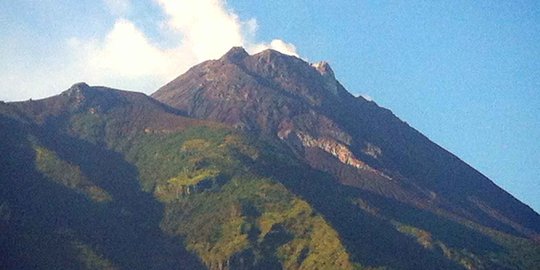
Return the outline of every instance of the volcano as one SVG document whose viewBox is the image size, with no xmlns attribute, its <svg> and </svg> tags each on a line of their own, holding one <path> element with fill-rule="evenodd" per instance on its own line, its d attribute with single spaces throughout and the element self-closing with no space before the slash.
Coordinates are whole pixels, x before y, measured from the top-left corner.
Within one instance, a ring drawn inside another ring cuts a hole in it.
<svg viewBox="0 0 540 270">
<path fill-rule="evenodd" d="M 479 172 L 374 102 L 354 96 L 341 85 L 327 62 L 312 63 L 270 49 L 250 56 L 242 47 L 235 47 L 219 59 L 206 61 L 193 67 L 149 96 L 143 94 L 78 83 L 56 96 L 40 100 L 0 104 L 0 229 L 1 268 L 6 269 L 326 269 L 536 269 L 540 263 L 540 216 Z"/>
</svg>

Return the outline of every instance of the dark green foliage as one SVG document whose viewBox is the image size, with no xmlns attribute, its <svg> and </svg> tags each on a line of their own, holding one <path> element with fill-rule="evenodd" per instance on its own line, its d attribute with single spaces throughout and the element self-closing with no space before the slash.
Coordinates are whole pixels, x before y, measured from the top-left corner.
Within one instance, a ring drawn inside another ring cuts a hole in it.
<svg viewBox="0 0 540 270">
<path fill-rule="evenodd" d="M 162 226 L 169 232 L 185 235 L 188 248 L 196 251 L 209 267 L 221 264 L 238 267 L 241 258 L 245 267 L 256 267 L 274 260 L 273 264 L 282 265 L 289 269 L 304 268 L 309 270 L 334 266 L 343 269 L 350 268 L 347 253 L 342 246 L 337 235 L 322 218 L 315 214 L 308 204 L 295 198 L 281 186 L 266 180 L 251 178 L 234 179 L 222 187 L 220 191 L 198 193 L 168 206 Z"/>
<path fill-rule="evenodd" d="M 213 114 L 226 117 L 218 120 L 237 126 L 236 130 L 216 123 L 182 117 L 183 113 L 152 100 L 144 95 L 78 85 L 56 97 L 40 101 L 0 105 L 0 255 L 0 268 L 6 269 L 298 269 L 534 269 L 539 265 L 540 248 L 532 237 L 538 224 L 531 220 L 511 224 L 497 215 L 509 215 L 508 207 L 493 202 L 482 190 L 497 190 L 480 180 L 468 190 L 463 179 L 479 179 L 477 175 L 453 158 L 446 170 L 425 171 L 430 167 L 443 168 L 444 158 L 429 156 L 439 150 L 412 131 L 404 131 L 403 137 L 394 136 L 405 128 L 392 114 L 377 107 L 345 99 L 335 104 L 324 90 L 309 82 L 298 86 L 283 72 L 264 71 L 260 77 L 243 77 L 243 68 L 213 71 L 215 74 L 238 74 L 237 95 L 230 98 L 233 115 Z M 334 138 L 372 168 L 388 173 L 392 178 L 377 177 L 342 163 L 329 151 L 322 148 L 304 147 L 296 135 L 284 136 L 296 127 L 314 138 Z M 199 106 L 185 107 L 191 113 L 206 118 L 210 108 L 224 109 L 201 96 L 194 96 L 192 101 Z M 320 79 L 310 66 L 290 70 L 294 76 Z M 280 61 L 274 66 L 289 68 L 286 57 L 271 53 L 262 55 L 264 61 Z M 245 104 L 241 97 L 253 89 L 264 93 Z M 267 68 L 256 60 L 245 64 L 256 70 Z M 529 210 L 518 207 L 521 214 L 514 221 L 531 214 Z M 245 107 L 250 118 L 234 112 Z M 329 123 L 331 117 L 346 121 Z M 363 152 L 364 146 L 371 146 L 371 153 Z M 283 94 L 274 99 L 276 91 Z M 274 136 L 280 132 L 284 139 Z"/>
<path fill-rule="evenodd" d="M 164 209 L 151 196 L 140 191 L 135 168 L 124 161 L 119 154 L 59 132 L 51 134 L 36 126 L 28 126 L 0 117 L 2 128 L 0 150 L 9 155 L 0 155 L 0 201 L 3 206 L 1 226 L 0 249 L 3 253 L 0 269 L 107 269 L 112 266 L 122 269 L 172 269 L 181 265 L 190 269 L 200 268 L 198 260 L 183 248 L 180 241 L 164 235 L 158 226 Z M 95 201 L 84 191 L 91 183 L 113 197 L 111 202 L 105 203 Z M 29 142 L 28 137 L 36 138 Z"/>
<path fill-rule="evenodd" d="M 81 139 L 86 140 L 92 143 L 101 143 L 101 141 L 105 135 L 105 121 L 102 116 L 98 114 L 93 110 L 91 112 L 87 112 L 76 115 L 70 119 L 70 127 L 74 133 L 78 135 Z"/>
<path fill-rule="evenodd" d="M 175 135 L 143 136 L 135 149 L 131 150 L 130 157 L 139 168 L 142 181 L 166 206 L 162 228 L 171 234 L 185 237 L 187 247 L 198 254 L 209 268 L 229 267 L 233 269 L 238 267 L 251 268 L 285 267 L 289 269 L 320 269 L 336 267 L 343 269 L 351 268 L 347 253 L 341 244 L 338 236 L 324 220 L 314 212 L 308 204 L 297 198 L 281 185 L 269 179 L 265 179 L 250 172 L 251 164 L 258 162 L 260 150 L 247 143 L 249 140 L 226 130 L 210 128 L 194 128 Z M 155 168 L 169 168 L 161 170 Z"/>
<path fill-rule="evenodd" d="M 152 192 L 157 184 L 163 184 L 171 178 L 177 176 L 179 172 L 183 172 L 195 170 L 201 164 L 205 163 L 218 162 L 223 163 L 228 161 L 221 158 L 218 154 L 203 156 L 196 156 L 183 146 L 186 141 L 195 139 L 202 140 L 204 150 L 210 153 L 215 149 L 218 150 L 219 145 L 230 131 L 203 127 L 197 127 L 174 135 L 145 135 L 141 134 L 136 140 L 135 146 L 128 150 L 126 157 L 134 163 L 138 167 L 141 181 L 144 190 Z M 192 141 L 193 144 L 198 141 Z"/>
<path fill-rule="evenodd" d="M 137 169 L 131 168 L 121 156 L 103 147 L 107 145 L 116 146 L 123 136 L 111 136 L 119 126 L 106 115 L 102 116 L 106 121 L 99 125 L 106 127 L 104 133 L 93 133 L 80 127 L 92 119 L 74 115 L 66 127 L 71 136 L 52 130 L 42 130 L 36 127 L 28 154 L 21 157 L 31 159 L 37 173 L 43 174 L 43 179 L 33 176 L 28 178 L 48 185 L 55 189 L 58 184 L 58 198 L 76 198 L 85 203 L 67 203 L 72 209 L 63 227 L 70 231 L 68 238 L 56 233 L 58 227 L 51 222 L 50 227 L 23 241 L 18 238 L 31 228 L 14 221 L 11 207 L 2 207 L 2 214 L 12 227 L 3 246 L 14 248 L 9 242 L 20 243 L 21 247 L 32 246 L 37 248 L 25 251 L 33 256 L 32 263 L 58 268 L 56 263 L 64 263 L 68 268 L 107 269 L 114 267 L 131 269 L 152 267 L 166 269 L 180 259 L 191 269 L 198 266 L 185 256 L 173 257 L 183 245 L 198 255 L 208 267 L 217 268 L 222 266 L 270 269 L 283 267 L 311 269 L 338 266 L 343 269 L 351 268 L 347 253 L 334 230 L 303 201 L 298 198 L 277 182 L 254 174 L 252 168 L 261 161 L 261 151 L 256 140 L 249 139 L 227 129 L 209 126 L 197 126 L 173 133 L 149 134 L 143 131 L 129 135 L 133 143 L 120 147 L 128 161 L 133 163 Z M 50 206 L 57 210 L 40 212 L 44 222 L 28 221 L 30 225 L 40 227 L 67 206 L 49 198 Z M 89 199 L 97 198 L 90 190 L 99 190 L 113 198 L 109 204 L 98 206 Z M 55 239 L 55 244 L 70 263 L 58 259 L 53 250 L 47 251 L 52 242 L 46 239 Z M 146 194 L 139 192 L 138 182 L 164 204 L 164 209 Z M 34 196 L 31 200 L 32 204 L 40 204 L 44 201 Z M 135 242 L 130 241 L 129 247 L 123 246 L 124 240 L 137 238 Z M 156 254 L 151 257 L 144 255 L 150 247 Z M 171 236 L 160 236 L 158 222 L 161 229 Z M 19 161 L 14 160 L 13 169 L 18 170 Z M 45 263 L 41 258 L 49 257 L 54 261 Z M 179 186 L 186 190 L 178 193 Z M 40 187 L 41 192 L 51 192 Z M 24 142 L 27 135 L 19 138 Z M 21 265 L 14 262 L 9 265 Z"/>
<path fill-rule="evenodd" d="M 110 195 L 104 190 L 88 180 L 86 176 L 82 174 L 79 167 L 62 160 L 52 151 L 39 146 L 34 146 L 36 159 L 35 162 L 36 168 L 48 178 L 78 192 L 84 194 L 94 201 L 101 202 L 111 201 L 112 199 Z"/>
</svg>

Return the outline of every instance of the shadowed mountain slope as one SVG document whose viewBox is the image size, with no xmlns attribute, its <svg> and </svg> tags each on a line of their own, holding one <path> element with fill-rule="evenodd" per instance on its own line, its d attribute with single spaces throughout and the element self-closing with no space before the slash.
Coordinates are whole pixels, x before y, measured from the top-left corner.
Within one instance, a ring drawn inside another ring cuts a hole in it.
<svg viewBox="0 0 540 270">
<path fill-rule="evenodd" d="M 250 56 L 241 48 L 234 48 L 221 58 L 201 63 L 155 92 L 152 97 L 193 117 L 218 121 L 286 146 L 300 159 L 313 169 L 324 172 L 341 184 L 403 204 L 461 224 L 467 224 L 483 232 L 492 230 L 539 241 L 540 216 L 531 209 L 497 186 L 490 180 L 451 154 L 393 115 L 390 111 L 360 97 L 354 97 L 337 81 L 331 67 L 325 62 L 310 64 L 300 59 L 269 50 Z M 368 208 L 371 202 L 367 201 L 364 206 Z M 422 221 L 417 221 L 421 228 Z"/>
<path fill-rule="evenodd" d="M 308 204 L 274 179 L 260 174 L 253 168 L 258 161 L 259 149 L 248 143 L 249 139 L 222 124 L 186 118 L 177 111 L 142 94 L 90 86 L 80 83 L 57 96 L 35 101 L 0 104 L 1 149 L 4 154 L 0 159 L 0 208 L 2 233 L 0 248 L 5 255 L 0 263 L 3 269 L 205 269 L 275 269 L 283 266 L 292 269 L 338 268 L 352 269 L 353 265 L 335 230 Z"/>
<path fill-rule="evenodd" d="M 436 205 L 462 216 L 469 214 L 480 222 L 522 235 L 537 236 L 540 231 L 540 217 L 534 211 L 499 188 L 484 176 L 397 118 L 389 111 L 359 97 L 355 98 L 340 85 L 327 63 L 309 64 L 300 59 L 269 50 L 250 56 L 241 48 L 234 48 L 220 59 L 202 63 L 158 90 L 153 97 L 196 118 L 211 119 L 282 140 L 315 167 L 331 171 L 344 183 L 377 191 L 385 195 L 405 201 L 413 201 L 421 206 Z M 322 162 L 322 151 L 334 157 Z"/>
<path fill-rule="evenodd" d="M 160 89 L 150 97 L 143 94 L 78 84 L 56 96 L 41 100 L 0 104 L 0 245 L 2 269 L 388 269 L 535 269 L 540 263 L 540 216 L 478 172 L 400 120 L 389 111 L 360 97 L 354 97 L 338 82 L 330 66 L 324 62 L 314 64 L 270 50 L 249 56 L 242 48 L 234 48 L 221 58 L 201 63 Z"/>
</svg>

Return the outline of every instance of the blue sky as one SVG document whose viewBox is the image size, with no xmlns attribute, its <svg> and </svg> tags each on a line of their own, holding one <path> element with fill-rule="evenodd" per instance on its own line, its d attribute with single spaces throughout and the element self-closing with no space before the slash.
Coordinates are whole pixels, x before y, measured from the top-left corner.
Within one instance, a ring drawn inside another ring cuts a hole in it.
<svg viewBox="0 0 540 270">
<path fill-rule="evenodd" d="M 0 100 L 23 100 L 56 94 L 78 81 L 150 93 L 197 62 L 218 57 L 232 45 L 243 45 L 251 52 L 272 48 L 313 61 L 326 60 L 331 64 L 339 80 L 354 94 L 369 96 L 380 105 L 386 107 L 437 143 L 455 154 L 534 209 L 540 212 L 540 1 L 528 1 L 292 1 L 203 0 L 195 1 L 149 0 L 132 1 L 128 0 L 77 1 L 56 0 L 9 0 L 0 2 Z"/>
</svg>

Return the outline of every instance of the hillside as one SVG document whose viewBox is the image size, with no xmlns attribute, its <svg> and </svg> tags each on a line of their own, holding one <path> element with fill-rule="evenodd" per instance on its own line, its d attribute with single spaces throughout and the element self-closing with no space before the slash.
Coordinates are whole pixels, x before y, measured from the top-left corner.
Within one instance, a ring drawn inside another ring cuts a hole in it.
<svg viewBox="0 0 540 270">
<path fill-rule="evenodd" d="M 438 221 L 460 224 L 482 234 L 491 234 L 493 230 L 515 236 L 538 240 L 540 228 L 540 216 L 531 209 L 497 186 L 489 179 L 434 143 L 394 115 L 390 111 L 360 97 L 354 97 L 339 83 L 329 65 L 324 62 L 310 64 L 300 59 L 269 50 L 250 56 L 241 48 L 234 48 L 220 59 L 204 62 L 159 89 L 151 96 L 196 118 L 215 120 L 258 135 L 290 149 L 296 157 L 313 169 L 328 173 L 332 179 L 349 192 L 364 194 L 384 202 L 376 204 L 374 199 L 366 199 L 353 195 L 351 200 L 360 200 L 363 210 L 386 208 L 386 213 L 375 215 L 388 221 L 405 219 L 414 221 L 414 226 L 431 233 L 439 227 L 426 217 L 420 218 L 420 212 L 434 215 Z M 440 237 L 446 237 L 453 232 L 440 232 Z M 355 238 L 352 245 L 357 246 L 360 240 Z M 405 210 L 395 204 L 411 209 Z M 454 233 L 461 234 L 463 228 Z"/>
<path fill-rule="evenodd" d="M 163 87 L 151 96 L 80 83 L 56 96 L 41 100 L 0 104 L 0 151 L 5 154 L 0 156 L 0 249 L 4 255 L 0 263 L 2 269 L 444 269 L 535 269 L 540 263 L 540 216 L 472 168 L 375 103 L 351 95 L 340 83 L 328 63 L 310 64 L 300 59 L 269 50 L 250 56 L 241 48 L 234 48 L 221 58 L 201 63 Z"/>
<path fill-rule="evenodd" d="M 153 97 L 196 118 L 211 119 L 279 140 L 290 147 L 315 168 L 327 171 L 336 176 L 342 183 L 368 190 L 405 202 L 428 206 L 437 203 L 436 207 L 445 207 L 459 215 L 463 211 L 470 212 L 479 221 L 529 236 L 537 236 L 540 229 L 539 216 L 534 211 L 499 188 L 488 179 L 450 153 L 440 147 L 396 117 L 389 111 L 359 97 L 355 98 L 340 85 L 327 63 L 309 64 L 297 58 L 269 50 L 250 56 L 241 48 L 234 48 L 219 60 L 207 62 L 195 67 L 156 92 Z"/>
<path fill-rule="evenodd" d="M 258 149 L 246 143 L 247 138 L 219 124 L 185 118 L 175 111 L 141 94 L 77 84 L 60 95 L 43 100 L 1 105 L 2 152 L 11 154 L 2 156 L 2 233 L 1 247 L 5 255 L 2 261 L 2 269 L 38 268 L 71 269 L 133 269 L 258 268 L 266 269 L 286 265 L 290 268 L 323 268 L 332 265 L 345 269 L 352 267 L 349 257 L 334 229 L 303 200 L 293 194 L 275 180 L 256 173 L 251 166 L 260 154 Z"/>
</svg>

